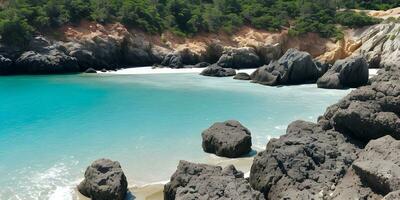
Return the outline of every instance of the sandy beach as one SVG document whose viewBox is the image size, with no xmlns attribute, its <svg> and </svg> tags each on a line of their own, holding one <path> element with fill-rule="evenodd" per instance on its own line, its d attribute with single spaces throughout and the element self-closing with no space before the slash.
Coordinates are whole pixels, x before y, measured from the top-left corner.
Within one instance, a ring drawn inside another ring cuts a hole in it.
<svg viewBox="0 0 400 200">
<path fill-rule="evenodd" d="M 103 72 L 99 71 L 96 73 L 100 74 L 121 75 L 143 74 L 169 74 L 190 73 L 200 73 L 206 68 L 183 68 L 179 69 L 167 68 L 154 68 L 150 66 L 146 66 L 148 67 L 142 67 L 128 68 L 115 71 L 111 71 Z M 240 72 L 244 72 L 249 74 L 253 73 L 256 69 L 254 68 L 252 69 L 243 69 L 237 70 L 238 74 Z"/>
</svg>

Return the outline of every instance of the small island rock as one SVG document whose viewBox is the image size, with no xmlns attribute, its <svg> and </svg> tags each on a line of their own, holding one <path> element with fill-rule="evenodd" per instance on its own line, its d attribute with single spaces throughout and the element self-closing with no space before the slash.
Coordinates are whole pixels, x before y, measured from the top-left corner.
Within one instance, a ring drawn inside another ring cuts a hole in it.
<svg viewBox="0 0 400 200">
<path fill-rule="evenodd" d="M 242 156 L 248 154 L 251 150 L 251 144 L 252 146 L 251 138 L 251 134 L 249 130 L 243 126 L 240 122 L 233 120 L 228 121 L 215 123 L 209 128 L 202 132 L 202 137 L 203 141 L 202 144 L 203 150 L 208 153 L 214 153 L 219 156 L 234 158 Z"/>
</svg>

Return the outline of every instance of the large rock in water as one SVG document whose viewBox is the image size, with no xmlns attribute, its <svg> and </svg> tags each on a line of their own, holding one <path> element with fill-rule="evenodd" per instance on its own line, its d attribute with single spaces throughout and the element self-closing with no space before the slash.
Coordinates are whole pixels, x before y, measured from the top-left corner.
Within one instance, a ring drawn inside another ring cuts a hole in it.
<svg viewBox="0 0 400 200">
<path fill-rule="evenodd" d="M 85 196 L 90 198 L 93 200 L 122 200 L 125 198 L 127 191 L 127 181 L 119 163 L 119 162 L 108 160 L 110 159 L 100 159 L 93 162 L 86 170 L 85 174 L 85 178 L 78 186 L 78 191 Z"/>
<path fill-rule="evenodd" d="M 232 76 L 236 75 L 236 71 L 234 69 L 230 68 L 224 68 L 215 64 L 213 64 L 205 69 L 199 74 L 205 76 L 223 77 Z"/>
<path fill-rule="evenodd" d="M 332 199 L 339 200 L 368 199 L 382 199 L 384 195 L 386 199 L 390 199 L 391 196 L 396 196 L 396 191 L 400 190 L 400 141 L 395 139 L 390 136 L 386 136 L 375 140 L 370 141 L 363 151 L 359 155 L 358 159 L 355 160 L 351 168 L 347 171 L 346 175 L 342 181 L 338 183 L 336 189 L 332 194 Z M 399 199 L 399 195 L 397 191 L 397 198 L 393 199 Z"/>
<path fill-rule="evenodd" d="M 340 89 L 348 87 L 357 87 L 365 85 L 368 83 L 369 73 L 368 69 L 369 69 L 368 65 L 365 59 L 361 56 L 356 56 L 358 57 L 349 58 L 342 60 L 336 61 L 332 68 L 327 71 L 322 77 L 318 79 L 317 84 L 319 88 Z"/>
<path fill-rule="evenodd" d="M 263 200 L 264 198 L 261 193 L 252 189 L 247 181 L 244 177 L 243 172 L 237 171 L 233 165 L 231 165 L 223 169 L 221 167 L 202 164 L 195 164 L 184 161 L 180 161 L 176 171 L 172 176 L 170 182 L 164 186 L 164 200 L 187 200 L 198 199 L 221 200 Z"/>
<path fill-rule="evenodd" d="M 254 68 L 258 67 L 263 64 L 262 63 L 254 48 L 248 47 L 245 47 L 241 48 L 229 48 L 225 49 L 222 55 L 218 61 L 217 64 L 225 68 L 232 68 L 236 69 L 245 68 Z"/>
<path fill-rule="evenodd" d="M 250 183 L 254 189 L 262 191 L 267 199 L 321 199 L 328 196 L 332 186 L 344 176 L 346 170 L 357 157 L 357 153 L 360 149 L 351 139 L 333 130 L 325 131 L 318 125 L 313 123 L 301 121 L 295 121 L 288 126 L 286 134 L 277 139 L 270 140 L 265 151 L 259 153 L 254 159 L 250 174 Z"/>
<path fill-rule="evenodd" d="M 277 61 L 273 62 L 268 65 L 258 68 L 251 76 L 253 82 L 262 84 L 267 85 L 287 85 L 307 83 L 314 82 L 320 77 L 322 73 L 322 69 L 316 64 L 314 62 L 310 54 L 306 52 L 302 52 L 295 49 L 290 49 Z"/>
<path fill-rule="evenodd" d="M 234 158 L 242 156 L 248 154 L 251 150 L 252 143 L 251 139 L 251 135 L 250 131 L 246 128 L 239 122 L 234 120 L 229 120 L 231 121 L 219 122 L 214 124 L 209 128 L 202 132 L 202 137 L 203 141 L 202 144 L 203 150 L 208 153 L 214 153 L 219 156 Z"/>
</svg>

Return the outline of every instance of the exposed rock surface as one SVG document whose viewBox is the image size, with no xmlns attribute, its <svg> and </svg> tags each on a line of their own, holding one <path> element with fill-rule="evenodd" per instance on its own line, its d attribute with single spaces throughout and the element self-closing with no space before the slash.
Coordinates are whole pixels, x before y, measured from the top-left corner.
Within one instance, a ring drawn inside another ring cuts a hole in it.
<svg viewBox="0 0 400 200">
<path fill-rule="evenodd" d="M 331 186 L 340 180 L 344 175 L 347 169 L 356 158 L 359 147 L 349 138 L 333 130 L 325 131 L 317 124 L 301 121 L 296 121 L 288 126 L 287 133 L 278 139 L 274 139 L 269 142 L 265 151 L 258 154 L 255 158 L 251 168 L 250 181 L 253 188 L 262 192 L 269 199 L 317 199 L 327 195 L 331 189 Z"/>
<path fill-rule="evenodd" d="M 12 64 L 13 64 L 11 59 L 7 58 L 2 55 L 0 55 L 0 75 L 3 74 L 8 74 L 13 70 L 12 68 Z"/>
<path fill-rule="evenodd" d="M 173 68 L 182 68 L 183 66 L 182 58 L 179 54 L 171 53 L 173 54 L 168 54 L 161 63 L 161 65 L 166 66 Z"/>
<path fill-rule="evenodd" d="M 390 136 L 386 136 L 376 140 L 372 140 L 359 155 L 358 159 L 356 159 L 346 174 L 345 178 L 338 184 L 332 195 L 332 199 L 342 200 L 363 199 L 381 199 L 384 195 L 386 200 L 394 196 L 394 200 L 400 197 L 398 192 L 396 193 L 400 188 L 400 156 L 400 141 L 395 139 Z"/>
<path fill-rule="evenodd" d="M 51 44 L 51 42 L 42 37 L 37 37 L 31 41 L 30 47 L 31 51 L 24 52 L 15 62 L 15 65 L 13 69 L 13 73 L 39 74 L 49 74 L 66 73 L 79 72 L 79 66 L 76 58 L 67 55 L 64 48 L 58 44 Z"/>
<path fill-rule="evenodd" d="M 188 200 L 199 199 L 222 200 L 260 200 L 264 199 L 263 195 L 260 192 L 253 190 L 248 182 L 244 177 L 243 172 L 237 171 L 233 165 L 231 165 L 223 169 L 218 166 L 213 166 L 202 164 L 195 164 L 184 161 L 180 161 L 176 171 L 172 176 L 170 182 L 164 186 L 164 200 Z"/>
<path fill-rule="evenodd" d="M 318 87 L 322 88 L 337 89 L 341 89 L 347 87 L 357 87 L 365 85 L 368 83 L 369 72 L 368 70 L 369 68 L 367 63 L 363 56 L 356 56 L 358 57 L 349 58 L 342 60 L 336 61 L 332 68 L 329 69 L 322 77 L 318 79 L 317 83 Z"/>
<path fill-rule="evenodd" d="M 300 84 L 305 83 L 314 82 L 324 73 L 322 68 L 316 64 L 314 62 L 310 54 L 306 52 L 302 52 L 295 49 L 290 49 L 277 61 L 269 64 L 259 68 L 251 75 L 253 82 L 262 84 L 267 85 L 283 85 Z"/>
<path fill-rule="evenodd" d="M 226 48 L 217 63 L 220 66 L 226 68 L 232 68 L 236 69 L 243 68 L 254 68 L 258 67 L 263 64 L 261 60 L 257 54 L 255 49 L 250 47 L 244 47 L 242 48 Z"/>
<path fill-rule="evenodd" d="M 78 186 L 78 191 L 85 196 L 90 198 L 93 200 L 122 200 L 125 198 L 127 191 L 127 181 L 119 163 L 106 159 L 100 159 L 93 162 L 86 170 L 85 174 L 85 178 Z"/>
<path fill-rule="evenodd" d="M 392 22 L 385 22 L 380 24 L 373 26 L 366 31 L 361 38 L 362 44 L 358 52 L 355 52 L 365 56 L 370 66 L 376 68 L 389 66 L 394 65 L 400 63 L 400 23 Z"/>
<path fill-rule="evenodd" d="M 237 71 L 231 68 L 224 68 L 215 64 L 212 65 L 203 70 L 200 74 L 204 76 L 224 77 L 231 76 L 235 76 Z"/>
<path fill-rule="evenodd" d="M 398 76 L 399 67 L 388 68 L 386 72 L 381 72 L 374 80 L 390 80 L 388 81 L 373 81 L 371 85 L 362 87 L 353 91 L 347 96 L 336 104 L 329 107 L 324 115 L 322 121 L 329 121 L 329 127 L 332 127 L 341 132 L 350 134 L 362 141 L 368 141 L 372 139 L 376 139 L 385 135 L 391 135 L 395 138 L 400 139 L 400 81 L 394 79 Z M 390 73 L 396 71 L 398 73 Z"/>
<path fill-rule="evenodd" d="M 283 54 L 281 44 L 277 43 L 275 44 L 267 44 L 261 45 L 256 48 L 256 51 L 260 58 L 262 63 L 264 64 L 268 64 L 272 61 L 278 60 Z"/>
<path fill-rule="evenodd" d="M 250 131 L 239 122 L 234 120 L 231 120 L 223 122 L 218 122 L 214 124 L 209 128 L 202 132 L 202 137 L 203 141 L 202 144 L 203 150 L 208 153 L 214 153 L 219 156 L 234 158 L 242 156 L 248 154 L 251 150 L 252 143 L 251 139 L 251 135 Z"/>
<path fill-rule="evenodd" d="M 247 73 L 241 72 L 242 73 L 237 73 L 234 77 L 234 79 L 241 80 L 251 80 L 250 74 L 249 76 Z"/>
</svg>

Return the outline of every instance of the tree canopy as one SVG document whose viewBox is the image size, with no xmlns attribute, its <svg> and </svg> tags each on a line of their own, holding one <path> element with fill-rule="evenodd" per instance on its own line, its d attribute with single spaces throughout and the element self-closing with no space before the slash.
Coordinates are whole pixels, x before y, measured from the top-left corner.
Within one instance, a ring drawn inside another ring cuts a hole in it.
<svg viewBox="0 0 400 200">
<path fill-rule="evenodd" d="M 378 21 L 364 14 L 351 11 L 340 12 L 336 10 L 343 8 L 384 9 L 400 6 L 400 0 L 371 0 L 367 1 L 357 0 L 7 0 L 0 8 L 0 33 L 2 42 L 12 44 L 22 44 L 30 39 L 34 33 L 68 24 L 77 23 L 84 19 L 103 23 L 120 22 L 129 27 L 135 27 L 154 34 L 169 30 L 184 36 L 189 36 L 201 32 L 214 32 L 223 31 L 231 33 L 242 26 L 247 25 L 266 30 L 277 31 L 285 27 L 290 29 L 290 33 L 295 35 L 310 32 L 315 32 L 325 37 L 335 37 L 341 34 L 336 23 L 351 27 L 362 26 L 377 23 Z"/>
</svg>

